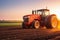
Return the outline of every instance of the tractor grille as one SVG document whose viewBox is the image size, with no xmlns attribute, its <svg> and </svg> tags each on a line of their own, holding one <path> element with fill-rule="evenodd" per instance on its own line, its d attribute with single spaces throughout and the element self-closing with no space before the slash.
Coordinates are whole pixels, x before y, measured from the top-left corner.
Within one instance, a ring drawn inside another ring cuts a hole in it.
<svg viewBox="0 0 60 40">
<path fill-rule="evenodd" d="M 28 18 L 25 18 L 24 21 L 27 22 L 28 22 Z"/>
<path fill-rule="evenodd" d="M 27 17 L 22 18 L 24 19 L 24 22 L 28 22 L 28 19 L 30 18 Z"/>
</svg>

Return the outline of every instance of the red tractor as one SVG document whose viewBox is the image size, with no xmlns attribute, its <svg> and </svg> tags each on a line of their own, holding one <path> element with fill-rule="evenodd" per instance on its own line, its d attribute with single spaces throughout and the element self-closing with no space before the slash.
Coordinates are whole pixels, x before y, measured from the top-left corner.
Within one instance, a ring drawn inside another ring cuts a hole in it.
<svg viewBox="0 0 60 40">
<path fill-rule="evenodd" d="M 22 27 L 25 28 L 33 28 L 37 29 L 45 26 L 47 28 L 56 28 L 58 24 L 58 22 L 57 18 L 55 14 L 50 15 L 49 9 L 42 9 L 38 10 L 32 11 L 32 14 L 31 15 L 27 15 L 23 16 L 23 20 Z"/>
</svg>

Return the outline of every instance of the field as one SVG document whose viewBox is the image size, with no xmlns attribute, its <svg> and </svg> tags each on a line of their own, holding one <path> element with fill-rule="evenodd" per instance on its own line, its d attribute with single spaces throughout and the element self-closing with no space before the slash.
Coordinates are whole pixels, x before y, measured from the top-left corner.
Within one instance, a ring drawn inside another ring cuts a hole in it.
<svg viewBox="0 0 60 40">
<path fill-rule="evenodd" d="M 14 26 L 22 26 L 22 21 L 0 21 L 0 27 L 4 27 L 5 25 L 5 27 Z M 56 27 L 60 29 L 60 19 L 58 22 L 58 27 Z"/>
<path fill-rule="evenodd" d="M 60 39 L 60 30 L 54 29 L 25 29 L 15 28 L 14 26 L 14 29 L 11 25 L 8 29 L 8 27 L 2 28 L 0 28 L 0 40 L 53 40 L 51 39 L 55 40 L 56 38 L 56 40 Z M 16 27 L 17 27 L 17 26 L 16 25 Z"/>
<path fill-rule="evenodd" d="M 17 25 L 21 26 L 22 25 L 22 21 L 11 21 L 7 20 L 9 21 L 4 20 L 0 21 L 0 27 L 6 26 L 4 27 L 13 26 L 19 26 Z"/>
<path fill-rule="evenodd" d="M 21 25 L 23 23 L 0 23 L 0 26 L 14 26 Z"/>
<path fill-rule="evenodd" d="M 22 26 L 21 27 L 22 23 L 23 22 L 1 22 L 0 25 L 0 40 L 60 40 L 60 29 L 26 29 L 20 29 Z M 58 23 L 59 28 L 60 28 L 60 24 L 59 24 Z M 60 20 L 59 22 L 60 23 Z"/>
</svg>

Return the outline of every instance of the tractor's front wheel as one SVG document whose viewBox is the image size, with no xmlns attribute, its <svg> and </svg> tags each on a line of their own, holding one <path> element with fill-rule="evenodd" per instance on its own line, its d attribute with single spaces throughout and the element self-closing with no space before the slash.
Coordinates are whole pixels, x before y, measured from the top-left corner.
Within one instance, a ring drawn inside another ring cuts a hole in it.
<svg viewBox="0 0 60 40">
<path fill-rule="evenodd" d="M 29 26 L 26 26 L 24 22 L 22 24 L 22 28 L 25 29 L 29 28 L 27 27 Z"/>
<path fill-rule="evenodd" d="M 33 28 L 37 29 L 40 28 L 40 22 L 38 20 L 34 20 L 32 24 Z"/>
</svg>

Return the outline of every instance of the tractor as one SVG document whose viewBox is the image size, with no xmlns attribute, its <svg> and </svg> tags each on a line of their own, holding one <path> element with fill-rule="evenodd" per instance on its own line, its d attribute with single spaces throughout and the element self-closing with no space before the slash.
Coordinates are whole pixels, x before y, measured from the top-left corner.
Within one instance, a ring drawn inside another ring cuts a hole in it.
<svg viewBox="0 0 60 40">
<path fill-rule="evenodd" d="M 45 27 L 49 29 L 56 28 L 58 24 L 57 16 L 54 14 L 50 14 L 50 10 L 48 9 L 41 9 L 37 10 L 32 10 L 32 14 L 28 15 L 24 15 L 23 18 L 22 28 L 25 28 L 23 29 L 28 28 L 33 28 L 37 29 L 40 28 Z"/>
</svg>

